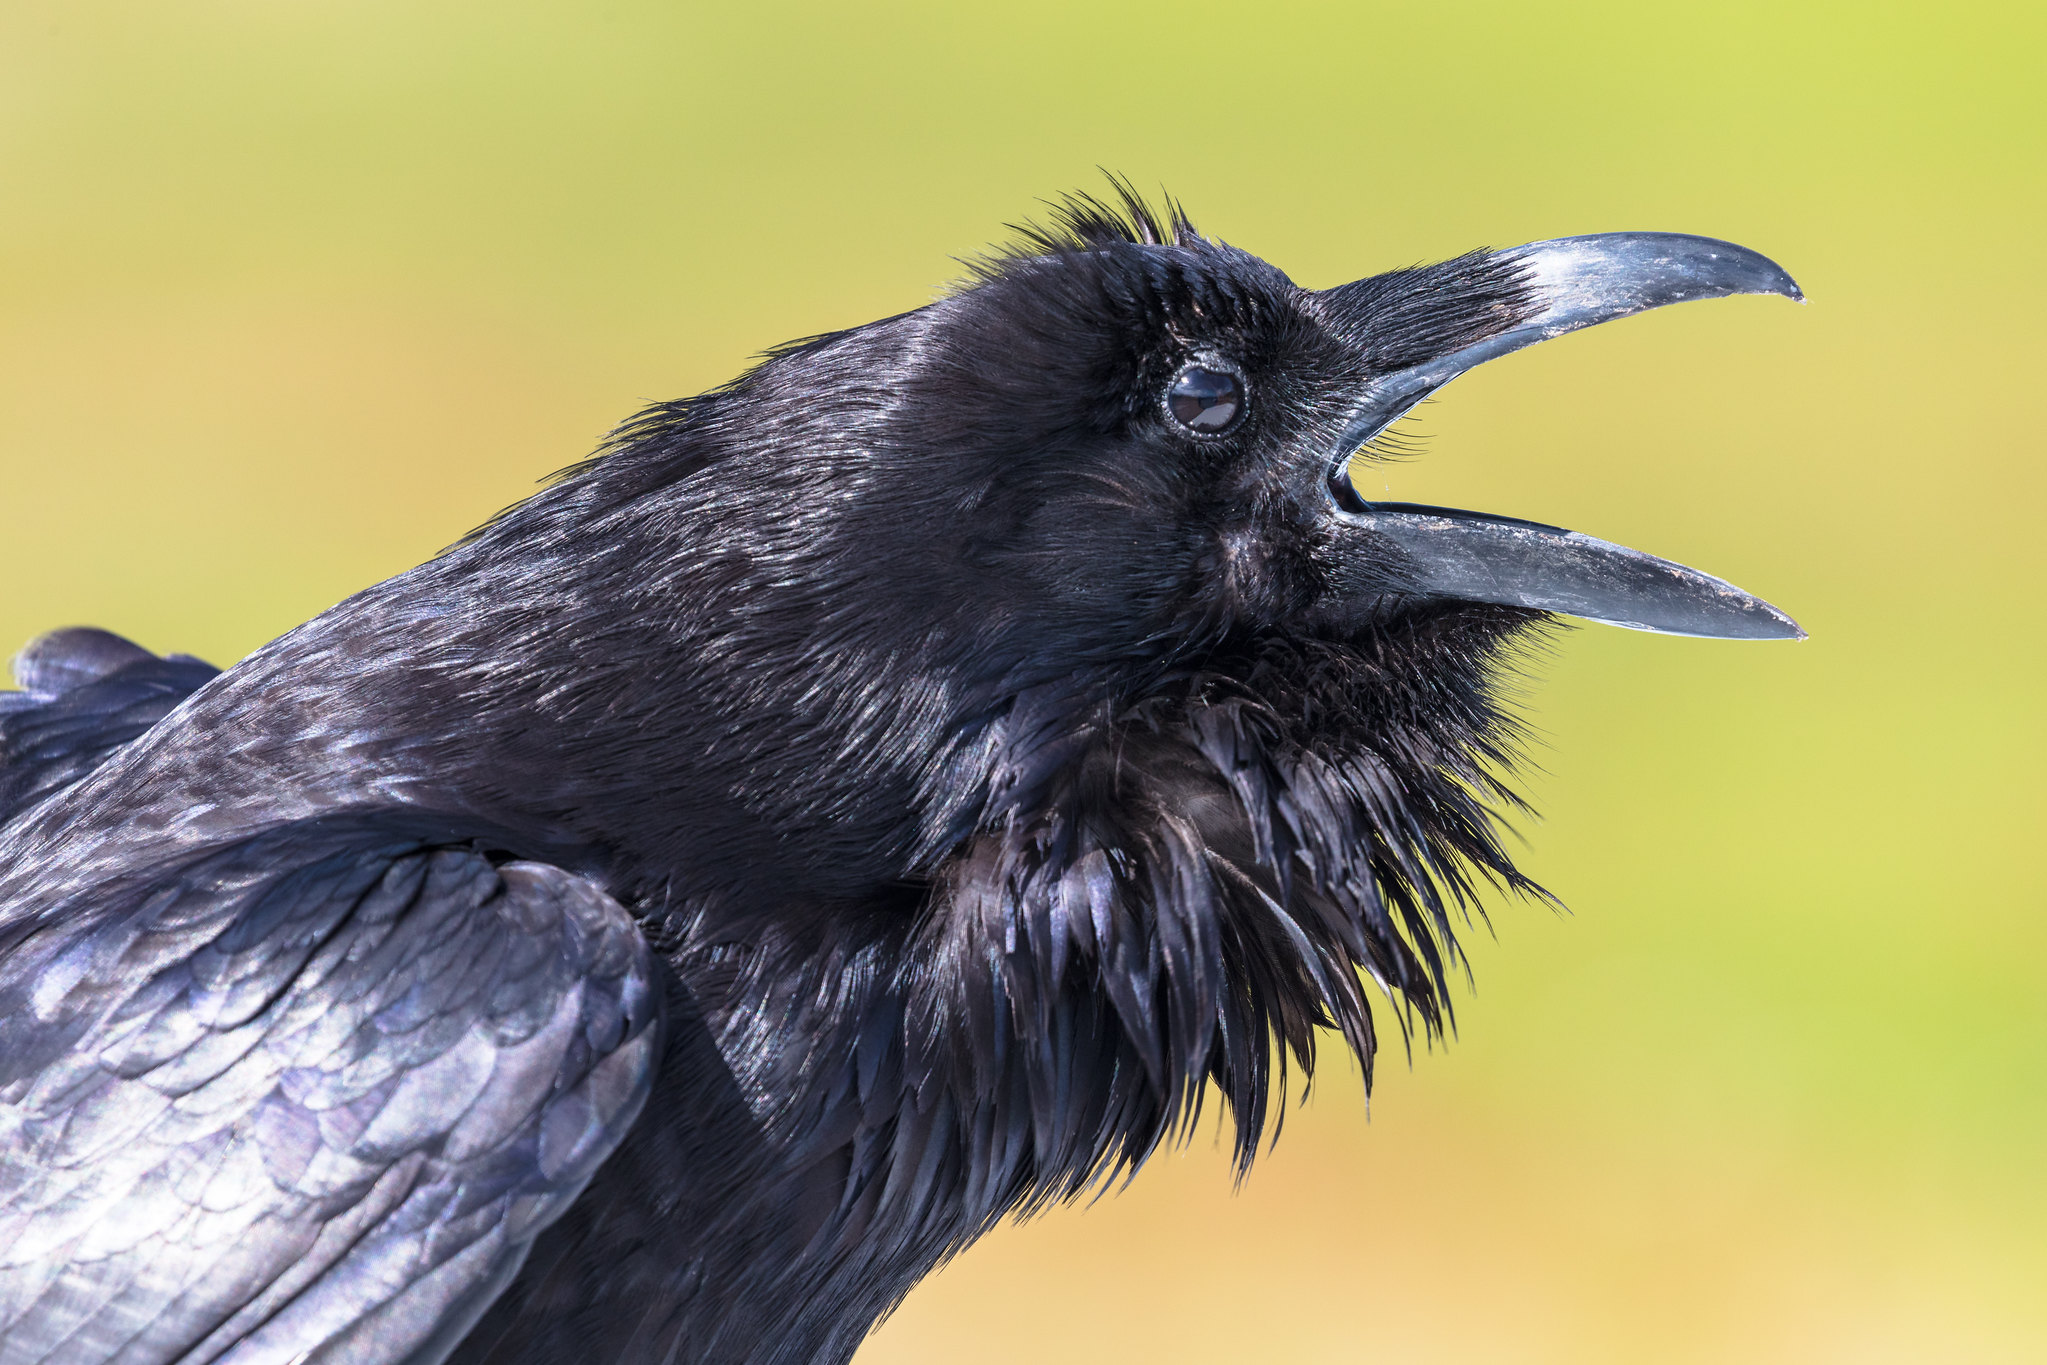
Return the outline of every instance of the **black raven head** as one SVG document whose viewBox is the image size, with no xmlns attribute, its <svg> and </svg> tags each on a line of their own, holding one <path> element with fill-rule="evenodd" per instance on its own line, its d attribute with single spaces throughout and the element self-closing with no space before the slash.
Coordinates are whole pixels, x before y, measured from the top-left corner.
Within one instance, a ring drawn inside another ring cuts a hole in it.
<svg viewBox="0 0 2047 1365">
<path fill-rule="evenodd" d="M 1335 1024 L 1366 1059 L 1373 1046 L 1361 969 L 1433 1028 L 1444 1010 L 1453 917 L 1476 876 L 1522 887 L 1494 831 L 1514 734 L 1497 698 L 1506 647 L 1552 612 L 1698 636 L 1795 637 L 1789 618 L 1715 578 L 1617 546 L 1529 522 L 1359 499 L 1345 474 L 1351 456 L 1421 398 L 1472 365 L 1545 337 L 1678 300 L 1797 289 L 1770 261 L 1727 243 L 1667 234 L 1616 234 L 1484 252 L 1318 291 L 1127 196 L 1120 210 L 1081 197 L 929 307 L 783 348 L 727 388 L 643 413 L 606 452 L 421 573 L 462 602 L 430 611 L 408 587 L 406 619 L 447 621 L 431 656 L 479 758 L 439 765 L 550 793 L 539 816 L 610 853 L 621 889 L 652 905 L 681 952 L 785 941 L 791 965 L 879 943 L 920 1047 L 942 1047 L 967 1094 L 993 1095 L 1017 1057 L 1001 1041 L 1041 1029 L 1094 1050 L 1120 1089 L 1056 1117 L 1032 1089 L 1044 1143 L 1036 1168 L 1078 1177 L 1112 1146 L 1139 1157 L 1215 1078 L 1256 1141 L 1274 1042 L 1306 1063 L 1317 1026 Z"/>
<path fill-rule="evenodd" d="M 887 516 L 926 506 L 939 520 L 920 529 L 936 560 L 925 583 L 986 624 L 1050 626 L 1019 653 L 1062 670 L 1078 659 L 1123 657 L 1143 669 L 1244 630 L 1354 637 L 1391 617 L 1477 603 L 1556 612 L 1677 633 L 1763 638 L 1797 635 L 1788 618 L 1720 581 L 1632 551 L 1529 523 L 1436 509 L 1364 504 L 1347 478 L 1350 457 L 1421 399 L 1472 365 L 1549 336 L 1674 301 L 1739 292 L 1798 293 L 1787 274 L 1759 256 L 1724 243 L 1667 234 L 1620 234 L 1539 244 L 1361 280 L 1323 292 L 1302 289 L 1257 257 L 1201 238 L 1178 213 L 1163 223 L 1132 197 L 1122 218 L 1087 200 L 1069 204 L 1054 230 L 1028 232 L 1023 249 L 981 265 L 972 286 L 901 323 L 907 352 L 879 374 L 887 394 L 861 463 L 879 445 L 907 483 L 876 485 Z"/>
</svg>

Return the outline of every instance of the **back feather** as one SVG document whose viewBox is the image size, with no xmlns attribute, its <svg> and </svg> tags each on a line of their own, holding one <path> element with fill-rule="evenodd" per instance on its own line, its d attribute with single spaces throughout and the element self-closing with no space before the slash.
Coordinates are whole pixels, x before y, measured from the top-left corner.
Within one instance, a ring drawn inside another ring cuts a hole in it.
<svg viewBox="0 0 2047 1365">
<path fill-rule="evenodd" d="M 119 749 L 144 733 L 220 671 L 212 665 L 188 655 L 158 656 L 120 636 L 97 628 L 75 627 L 50 632 L 34 640 L 17 655 L 12 669 L 20 691 L 0 692 L 0 825 L 86 777 Z"/>
</svg>

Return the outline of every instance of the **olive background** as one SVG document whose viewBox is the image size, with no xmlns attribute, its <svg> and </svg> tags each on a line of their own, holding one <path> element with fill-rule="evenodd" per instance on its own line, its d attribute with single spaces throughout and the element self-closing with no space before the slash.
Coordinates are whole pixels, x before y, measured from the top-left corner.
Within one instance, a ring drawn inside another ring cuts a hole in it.
<svg viewBox="0 0 2047 1365">
<path fill-rule="evenodd" d="M 1045 196 L 1100 185 L 1099 165 L 1179 195 L 1201 226 L 1317 286 L 1478 246 L 1641 227 L 1726 236 L 1781 260 L 1811 297 L 1698 303 L 1594 330 L 1485 366 L 1421 411 L 1422 457 L 1359 471 L 1365 491 L 1562 523 L 1701 566 L 1776 601 L 1812 632 L 1803 645 L 1696 642 L 1587 626 L 1562 634 L 1524 690 L 1539 735 L 1525 865 L 1571 907 L 1490 903 L 1450 1046 L 1386 1051 L 1371 1108 L 1337 1061 L 1241 1190 L 1210 1127 L 1116 1195 L 997 1232 L 916 1290 L 859 1361 L 2007 1361 L 2047 1359 L 2047 922 L 2043 922 L 2043 476 L 2047 12 L 2036 4 L 1212 4 L 446 3 L 442 0 L 3 0 L 0 19 L 0 642 L 83 621 L 225 663 L 360 587 L 421 560 L 586 451 L 638 405 L 722 383 L 766 345 L 919 306 Z"/>
</svg>

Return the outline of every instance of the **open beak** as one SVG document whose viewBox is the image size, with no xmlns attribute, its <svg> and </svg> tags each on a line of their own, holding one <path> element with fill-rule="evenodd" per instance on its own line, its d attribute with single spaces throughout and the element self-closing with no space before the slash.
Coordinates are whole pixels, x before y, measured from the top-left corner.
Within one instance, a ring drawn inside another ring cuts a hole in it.
<svg viewBox="0 0 2047 1365">
<path fill-rule="evenodd" d="M 1787 614 L 1726 582 L 1679 564 L 1567 530 L 1509 518 L 1413 504 L 1367 502 L 1358 495 L 1347 473 L 1351 454 L 1444 384 L 1480 363 L 1567 332 L 1673 303 L 1743 293 L 1770 293 L 1802 301 L 1803 295 L 1785 270 L 1755 252 L 1722 241 L 1681 234 L 1637 232 L 1593 235 L 1539 242 L 1498 253 L 1495 259 L 1518 268 L 1534 308 L 1515 325 L 1474 344 L 1378 378 L 1365 393 L 1345 429 L 1326 482 L 1341 538 L 1357 537 L 1357 555 L 1343 558 L 1368 566 L 1355 586 L 1380 596 L 1449 599 L 1514 606 L 1662 633 L 1736 639 L 1802 639 L 1805 634 Z"/>
</svg>

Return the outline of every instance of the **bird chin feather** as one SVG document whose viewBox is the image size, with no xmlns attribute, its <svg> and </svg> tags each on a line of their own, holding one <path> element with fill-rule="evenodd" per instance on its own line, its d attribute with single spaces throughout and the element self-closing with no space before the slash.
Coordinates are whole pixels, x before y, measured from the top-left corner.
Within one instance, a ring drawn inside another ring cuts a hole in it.
<svg viewBox="0 0 2047 1365">
<path fill-rule="evenodd" d="M 1018 726 L 1036 747 L 1005 755 L 1019 801 L 995 805 L 974 835 L 937 869 L 917 942 L 905 956 L 910 1040 L 964 1040 L 954 1052 L 915 1055 L 912 1068 L 943 1076 L 966 1125 L 985 1112 L 991 1132 L 1026 1125 L 1028 1142 L 984 1144 L 989 1161 L 1014 1145 L 1029 1170 L 978 1172 L 973 1183 L 990 1192 L 1029 1186 L 1031 1201 L 1067 1197 L 1137 1166 L 1159 1145 L 1191 1130 L 1211 1082 L 1234 1116 L 1239 1167 L 1252 1162 L 1291 1064 L 1312 1075 L 1319 1031 L 1334 1028 L 1370 1078 L 1377 1037 L 1363 976 L 1385 990 L 1404 1035 L 1440 1033 L 1451 1015 L 1450 978 L 1460 961 L 1455 931 L 1475 913 L 1481 883 L 1544 895 L 1511 864 L 1494 810 L 1523 808 L 1505 781 L 1520 739 L 1500 694 L 1516 645 L 1532 637 L 1525 615 L 1464 609 L 1414 616 L 1349 641 L 1254 638 L 1170 677 L 1109 718 L 1062 730 L 1034 718 Z"/>
<path fill-rule="evenodd" d="M 1311 1077 L 1323 1029 L 1333 1029 L 1369 1076 L 1377 1041 L 1365 977 L 1385 991 L 1404 1037 L 1447 1027 L 1459 927 L 1479 912 L 1475 893 L 1486 883 L 1543 895 L 1508 859 L 1496 814 L 1522 808 L 1505 781 L 1520 746 L 1505 696 L 1521 649 L 1542 637 L 1541 619 L 1496 608 L 1419 610 L 1344 639 L 1256 636 L 1229 642 L 1120 703 L 1077 707 L 1049 692 L 1022 693 L 966 751 L 980 757 L 975 820 L 889 902 L 754 925 L 743 945 L 710 913 L 691 918 L 668 942 L 682 1014 L 701 1011 L 719 1060 L 709 1072 L 734 1084 L 778 1171 L 710 1216 L 737 1239 L 770 1222 L 789 1240 L 774 1294 L 787 1293 L 796 1332 L 827 1340 L 886 1311 L 917 1278 L 1008 1215 L 1080 1195 L 1133 1173 L 1158 1147 L 1191 1133 L 1212 1087 L 1234 1118 L 1236 1160 L 1246 1169 L 1276 1122 L 1291 1069 Z"/>
</svg>

